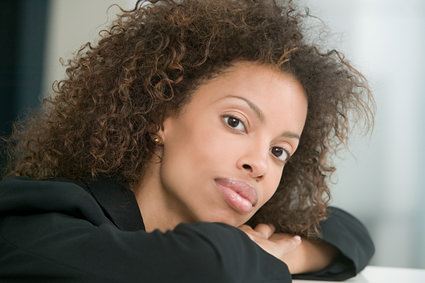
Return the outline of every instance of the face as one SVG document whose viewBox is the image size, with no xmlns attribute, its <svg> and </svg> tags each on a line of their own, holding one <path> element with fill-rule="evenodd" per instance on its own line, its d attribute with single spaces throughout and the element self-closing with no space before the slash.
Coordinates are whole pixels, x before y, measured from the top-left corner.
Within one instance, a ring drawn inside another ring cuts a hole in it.
<svg viewBox="0 0 425 283">
<path fill-rule="evenodd" d="M 161 153 L 162 159 L 157 165 L 157 173 L 153 175 L 164 198 L 183 222 L 205 221 L 210 222 L 222 222 L 236 226 L 243 224 L 263 205 L 271 198 L 277 188 L 286 162 L 297 148 L 307 115 L 307 101 L 302 86 L 290 75 L 274 70 L 269 67 L 247 62 L 241 62 L 235 64 L 216 77 L 203 84 L 195 91 L 191 100 L 178 115 L 169 117 L 164 121 L 162 130 L 157 134 L 162 138 L 163 144 Z"/>
</svg>

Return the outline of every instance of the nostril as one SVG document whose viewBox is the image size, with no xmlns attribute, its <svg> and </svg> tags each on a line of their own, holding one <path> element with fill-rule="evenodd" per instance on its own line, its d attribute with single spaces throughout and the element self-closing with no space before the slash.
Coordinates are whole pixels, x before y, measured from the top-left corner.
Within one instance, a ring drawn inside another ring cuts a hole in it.
<svg viewBox="0 0 425 283">
<path fill-rule="evenodd" d="M 244 164 L 243 167 L 245 169 L 251 170 L 252 169 L 250 165 L 246 164 Z"/>
</svg>

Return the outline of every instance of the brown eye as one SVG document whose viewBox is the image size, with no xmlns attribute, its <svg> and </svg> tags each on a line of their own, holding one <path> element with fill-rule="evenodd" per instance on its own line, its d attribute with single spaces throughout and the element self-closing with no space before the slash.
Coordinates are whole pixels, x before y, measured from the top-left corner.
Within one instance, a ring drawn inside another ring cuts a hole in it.
<svg viewBox="0 0 425 283">
<path fill-rule="evenodd" d="M 284 149 L 280 147 L 271 147 L 270 150 L 274 156 L 275 156 L 282 161 L 287 161 L 287 160 L 289 157 L 289 153 Z"/>
<path fill-rule="evenodd" d="M 230 116 L 225 116 L 224 119 L 227 125 L 232 128 L 242 131 L 245 131 L 245 127 L 242 121 L 241 121 L 237 118 Z"/>
</svg>

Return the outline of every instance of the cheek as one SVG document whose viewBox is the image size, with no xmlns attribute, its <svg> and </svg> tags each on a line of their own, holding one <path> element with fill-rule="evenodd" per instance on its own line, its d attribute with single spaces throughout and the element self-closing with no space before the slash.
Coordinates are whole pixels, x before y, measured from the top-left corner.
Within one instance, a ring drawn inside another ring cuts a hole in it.
<svg viewBox="0 0 425 283">
<path fill-rule="evenodd" d="M 186 173 L 192 176 L 199 176 L 209 174 L 226 165 L 232 157 L 232 147 L 220 129 L 218 124 L 204 123 L 193 123 L 193 119 L 190 124 L 186 123 L 182 124 L 178 127 L 173 128 L 167 137 L 167 143 L 163 153 L 163 160 L 169 169 L 180 173 L 180 180 Z"/>
<path fill-rule="evenodd" d="M 214 162 L 219 162 L 225 158 L 227 148 L 223 138 L 218 131 L 202 129 L 196 133 L 188 143 L 191 143 L 190 149 L 197 158 L 199 162 L 207 162 L 205 163 Z"/>
<path fill-rule="evenodd" d="M 264 203 L 265 203 L 273 196 L 276 191 L 278 186 L 279 186 L 282 175 L 282 169 L 280 168 L 271 171 L 269 177 L 270 177 L 268 182 L 265 184 L 264 195 Z"/>
<path fill-rule="evenodd" d="M 186 146 L 192 157 L 198 164 L 201 168 L 205 167 L 209 170 L 218 170 L 223 167 L 228 169 L 236 164 L 236 157 L 241 149 L 243 144 L 240 143 L 243 139 L 242 135 L 230 134 L 228 129 L 223 126 L 223 122 L 219 119 L 206 119 L 203 123 L 192 129 L 186 137 Z"/>
</svg>

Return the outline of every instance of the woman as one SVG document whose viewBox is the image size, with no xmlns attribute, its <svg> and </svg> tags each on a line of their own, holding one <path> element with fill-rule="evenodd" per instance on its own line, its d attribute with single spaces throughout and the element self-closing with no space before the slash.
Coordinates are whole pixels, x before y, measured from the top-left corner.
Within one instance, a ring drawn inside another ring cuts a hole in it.
<svg viewBox="0 0 425 283">
<path fill-rule="evenodd" d="M 96 45 L 87 45 L 68 63 L 67 78 L 55 85 L 55 96 L 46 100 L 45 107 L 14 132 L 11 138 L 9 173 L 0 186 L 0 255 L 0 281 L 25 281 L 134 282 L 290 282 L 292 277 L 338 280 L 353 276 L 365 266 L 373 253 L 373 245 L 363 225 L 350 215 L 338 209 L 326 207 L 330 196 L 326 180 L 334 170 L 329 156 L 346 142 L 351 125 L 348 117 L 370 119 L 372 99 L 364 78 L 335 51 L 323 53 L 303 37 L 302 20 L 304 15 L 298 13 L 291 2 L 237 0 L 138 2 L 134 10 L 124 11 Z"/>
</svg>

